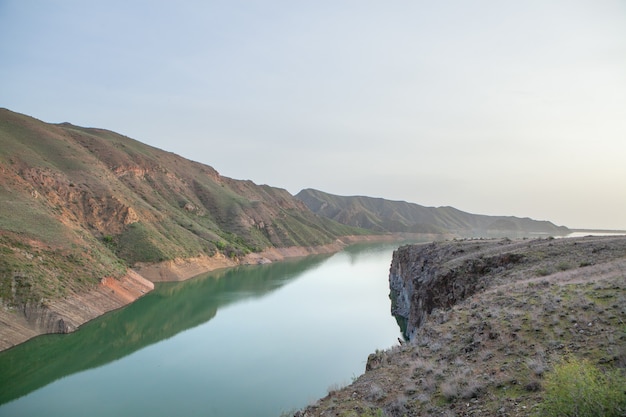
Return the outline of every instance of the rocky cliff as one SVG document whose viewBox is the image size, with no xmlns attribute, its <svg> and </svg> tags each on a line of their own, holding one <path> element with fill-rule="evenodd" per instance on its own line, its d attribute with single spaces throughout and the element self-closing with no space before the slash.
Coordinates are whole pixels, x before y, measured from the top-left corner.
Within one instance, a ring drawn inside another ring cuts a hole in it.
<svg viewBox="0 0 626 417">
<path fill-rule="evenodd" d="M 403 323 L 408 339 L 386 351 L 377 351 L 369 356 L 364 374 L 347 387 L 330 391 L 327 396 L 305 409 L 294 413 L 296 417 L 361 415 L 402 417 L 423 416 L 540 416 L 539 404 L 545 396 L 546 375 L 565 357 L 583 358 L 603 370 L 626 377 L 626 236 L 616 237 L 590 237 L 573 239 L 501 240 L 465 240 L 401 247 L 394 253 L 389 275 L 393 310 Z"/>
<path fill-rule="evenodd" d="M 518 247 L 507 240 L 497 242 L 479 240 L 454 243 L 455 244 L 436 242 L 425 245 L 412 245 L 401 247 L 394 252 L 391 264 L 389 279 L 392 304 L 392 313 L 398 320 L 406 337 L 411 341 L 427 315 L 437 308 L 443 309 L 449 308 L 487 286 L 490 275 L 499 274 L 525 260 L 525 255 L 515 252 L 513 248 Z"/>
<path fill-rule="evenodd" d="M 544 276 L 582 266 L 588 266 L 626 255 L 624 238 L 588 237 L 577 239 L 543 239 L 512 241 L 508 239 L 498 240 L 465 240 L 449 242 L 436 242 L 424 245 L 408 245 L 399 248 L 394 252 L 390 268 L 389 281 L 392 314 L 397 318 L 407 339 L 412 341 L 426 317 L 436 309 L 448 309 L 476 293 L 494 286 L 526 279 L 535 275 Z"/>
</svg>

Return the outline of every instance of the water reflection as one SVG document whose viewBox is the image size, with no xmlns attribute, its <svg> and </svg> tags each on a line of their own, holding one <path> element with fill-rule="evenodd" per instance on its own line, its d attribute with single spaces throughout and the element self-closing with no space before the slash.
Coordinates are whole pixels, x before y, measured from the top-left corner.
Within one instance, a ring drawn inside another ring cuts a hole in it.
<svg viewBox="0 0 626 417">
<path fill-rule="evenodd" d="M 136 302 L 122 309 L 112 312 L 81 327 L 79 331 L 66 335 L 43 335 L 0 354 L 0 405 L 16 399 L 63 377 L 117 360 L 143 348 L 169 338 L 183 331 L 197 326 L 214 318 L 220 308 L 241 300 L 261 297 L 281 287 L 307 270 L 315 267 L 327 259 L 329 255 L 319 255 L 297 260 L 265 265 L 242 267 L 212 272 L 184 282 L 158 284 L 154 290 Z"/>
<path fill-rule="evenodd" d="M 586 230 L 584 231 L 575 231 L 567 235 L 562 237 L 568 238 L 572 238 L 592 236 L 619 236 L 626 235 L 626 231 L 604 231 Z"/>
<path fill-rule="evenodd" d="M 432 237 L 428 236 L 420 239 L 416 237 L 404 240 L 385 243 L 359 243 L 348 246 L 342 252 L 348 256 L 351 264 L 355 264 L 361 260 L 383 252 L 392 252 L 400 246 L 411 244 L 416 244 L 432 242 Z M 391 258 L 389 258 L 389 263 L 391 263 Z"/>
</svg>

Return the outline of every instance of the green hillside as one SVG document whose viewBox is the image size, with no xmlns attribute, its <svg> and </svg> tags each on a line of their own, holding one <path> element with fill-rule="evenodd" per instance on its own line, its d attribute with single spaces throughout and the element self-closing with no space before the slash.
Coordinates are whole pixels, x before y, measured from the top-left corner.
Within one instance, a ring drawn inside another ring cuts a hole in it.
<svg viewBox="0 0 626 417">
<path fill-rule="evenodd" d="M 4 304 L 19 305 L 29 301 L 41 302 L 92 286 L 105 276 L 119 276 L 137 262 L 153 262 L 220 253 L 235 258 L 270 247 L 312 246 L 330 243 L 339 236 L 364 232 L 316 215 L 286 190 L 223 177 L 211 167 L 192 161 L 107 130 L 80 127 L 69 124 L 50 124 L 0 108 L 0 292 Z"/>
<path fill-rule="evenodd" d="M 361 196 L 339 196 L 312 189 L 305 189 L 295 196 L 303 202 L 315 213 L 343 224 L 380 232 L 439 233 L 452 233 L 469 237 L 475 237 L 501 234 L 508 235 L 544 234 L 553 235 L 563 235 L 569 232 L 568 228 L 556 226 L 551 222 L 508 216 L 491 216 L 470 214 L 451 207 L 426 207 L 412 203 Z"/>
</svg>

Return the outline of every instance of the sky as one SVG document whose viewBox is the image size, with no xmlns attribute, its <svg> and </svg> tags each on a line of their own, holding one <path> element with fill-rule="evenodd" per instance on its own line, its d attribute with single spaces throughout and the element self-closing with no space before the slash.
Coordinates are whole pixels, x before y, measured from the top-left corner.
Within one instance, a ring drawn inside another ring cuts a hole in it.
<svg viewBox="0 0 626 417">
<path fill-rule="evenodd" d="M 574 228 L 626 229 L 626 0 L 432 1 L 409 0 L 229 1 L 45 0 L 0 0 L 0 106 L 52 123 L 68 122 L 81 126 L 105 128 L 211 166 L 225 176 L 283 188 L 294 194 L 306 187 L 341 195 L 364 195 L 412 202 L 427 206 L 452 206 L 471 213 L 528 217 Z"/>
</svg>

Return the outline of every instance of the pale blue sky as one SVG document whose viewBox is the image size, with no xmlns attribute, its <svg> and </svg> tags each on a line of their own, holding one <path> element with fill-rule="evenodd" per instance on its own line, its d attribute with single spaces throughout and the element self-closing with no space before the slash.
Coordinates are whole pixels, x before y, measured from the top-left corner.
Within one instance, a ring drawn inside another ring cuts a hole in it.
<svg viewBox="0 0 626 417">
<path fill-rule="evenodd" d="M 106 128 L 212 166 L 224 175 L 285 188 L 294 194 L 307 186 L 342 195 L 366 195 L 436 206 L 450 205 L 472 213 L 526 216 L 572 227 L 626 228 L 626 2 L 622 0 L 502 1 L 158 1 L 0 0 L 0 106 L 47 121 Z"/>
</svg>

